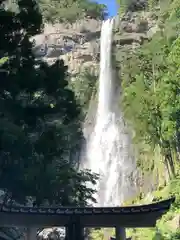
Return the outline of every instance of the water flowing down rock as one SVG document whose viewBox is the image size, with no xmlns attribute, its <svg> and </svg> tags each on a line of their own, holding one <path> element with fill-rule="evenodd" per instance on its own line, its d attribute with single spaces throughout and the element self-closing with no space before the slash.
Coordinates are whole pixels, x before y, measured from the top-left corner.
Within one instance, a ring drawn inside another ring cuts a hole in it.
<svg viewBox="0 0 180 240">
<path fill-rule="evenodd" d="M 113 76 L 112 61 L 111 62 L 112 54 L 112 40 L 114 19 L 109 19 L 102 23 L 101 33 L 100 66 L 99 89 L 98 104 L 96 116 L 96 123 L 87 147 L 87 159 L 83 167 L 87 168 L 100 175 L 100 179 L 97 185 L 97 192 L 95 196 L 98 206 L 118 206 L 128 197 L 133 194 L 135 187 L 130 179 L 131 174 L 135 171 L 135 163 L 132 157 L 130 140 L 123 120 L 122 113 L 117 111 L 117 101 L 115 101 L 115 93 L 116 87 L 115 80 Z"/>
</svg>

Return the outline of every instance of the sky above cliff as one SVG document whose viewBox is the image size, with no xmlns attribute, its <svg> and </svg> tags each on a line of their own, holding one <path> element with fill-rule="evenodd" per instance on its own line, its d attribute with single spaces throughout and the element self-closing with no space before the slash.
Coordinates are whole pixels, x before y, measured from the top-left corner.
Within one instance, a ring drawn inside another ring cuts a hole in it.
<svg viewBox="0 0 180 240">
<path fill-rule="evenodd" d="M 118 8 L 116 2 L 116 0 L 96 0 L 97 2 L 103 4 L 107 5 L 108 10 L 109 14 L 109 16 L 115 16 L 117 14 L 117 10 Z"/>
</svg>

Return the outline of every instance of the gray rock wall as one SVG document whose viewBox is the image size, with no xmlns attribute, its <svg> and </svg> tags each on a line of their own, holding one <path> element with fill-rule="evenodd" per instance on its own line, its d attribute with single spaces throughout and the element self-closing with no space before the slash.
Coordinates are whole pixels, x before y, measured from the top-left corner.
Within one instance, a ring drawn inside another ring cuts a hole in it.
<svg viewBox="0 0 180 240">
<path fill-rule="evenodd" d="M 33 50 L 36 58 L 42 59 L 46 61 L 50 64 L 54 63 L 59 58 L 63 59 L 69 68 L 69 72 L 74 75 L 81 71 L 85 68 L 89 68 L 91 72 L 92 71 L 97 71 L 98 67 L 97 67 L 99 60 L 99 41 L 100 37 L 101 21 L 96 20 L 92 19 L 86 19 L 77 21 L 73 24 L 56 24 L 54 25 L 46 24 L 43 33 L 36 36 L 31 39 L 34 45 Z"/>
</svg>

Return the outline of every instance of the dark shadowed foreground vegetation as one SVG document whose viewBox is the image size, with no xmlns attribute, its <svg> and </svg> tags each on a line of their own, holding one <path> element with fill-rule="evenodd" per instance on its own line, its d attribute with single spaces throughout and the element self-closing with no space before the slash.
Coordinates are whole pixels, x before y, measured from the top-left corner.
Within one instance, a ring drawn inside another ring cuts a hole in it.
<svg viewBox="0 0 180 240">
<path fill-rule="evenodd" d="M 6 200 L 11 198 L 20 202 L 24 202 L 26 196 L 34 196 L 38 205 L 47 200 L 52 204 L 73 205 L 85 205 L 87 199 L 91 198 L 93 190 L 86 187 L 88 181 L 95 183 L 96 177 L 89 172 L 77 171 L 77 167 L 78 163 L 74 160 L 73 156 L 79 151 L 82 138 L 81 123 L 82 110 L 80 105 L 76 101 L 74 92 L 70 90 L 67 75 L 67 67 L 60 59 L 50 67 L 42 61 L 37 61 L 32 54 L 32 45 L 29 38 L 40 32 L 42 25 L 42 16 L 36 1 L 30 0 L 16 0 L 16 11 L 13 11 L 13 7 L 8 9 L 4 6 L 5 1 L 1 1 L 0 20 L 0 56 L 1 60 L 0 65 L 0 156 L 0 188 L 5 190 L 6 194 Z"/>
</svg>

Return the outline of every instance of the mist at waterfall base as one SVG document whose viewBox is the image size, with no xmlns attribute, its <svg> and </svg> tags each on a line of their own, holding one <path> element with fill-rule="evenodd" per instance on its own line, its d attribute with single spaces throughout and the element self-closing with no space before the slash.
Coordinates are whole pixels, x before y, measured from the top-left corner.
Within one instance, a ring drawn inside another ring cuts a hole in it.
<svg viewBox="0 0 180 240">
<path fill-rule="evenodd" d="M 87 144 L 85 160 L 82 160 L 82 165 L 84 169 L 89 169 L 93 172 L 99 174 L 100 177 L 95 188 L 97 192 L 94 196 L 97 202 L 94 206 L 120 206 L 123 202 L 125 200 L 134 195 L 136 186 L 132 178 L 134 172 L 136 168 L 131 149 L 130 138 L 124 123 L 122 115 L 122 112 L 120 112 L 117 99 L 115 79 L 114 78 L 111 57 L 112 59 L 112 41 L 114 20 L 113 18 L 102 22 L 100 52 L 100 69 L 99 84 L 98 103 L 96 115 L 96 121 L 94 129 Z"/>
</svg>

